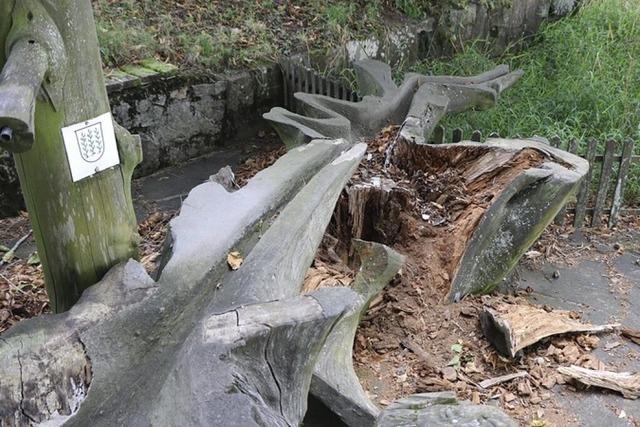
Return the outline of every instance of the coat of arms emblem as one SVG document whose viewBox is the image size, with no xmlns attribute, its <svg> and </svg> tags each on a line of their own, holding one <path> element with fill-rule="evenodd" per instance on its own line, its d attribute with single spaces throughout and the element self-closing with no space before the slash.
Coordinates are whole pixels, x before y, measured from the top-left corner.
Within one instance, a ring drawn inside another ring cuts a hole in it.
<svg viewBox="0 0 640 427">
<path fill-rule="evenodd" d="M 101 123 L 97 123 L 75 131 L 76 138 L 81 156 L 86 162 L 92 163 L 97 161 L 104 155 L 105 146 L 103 132 Z"/>
</svg>

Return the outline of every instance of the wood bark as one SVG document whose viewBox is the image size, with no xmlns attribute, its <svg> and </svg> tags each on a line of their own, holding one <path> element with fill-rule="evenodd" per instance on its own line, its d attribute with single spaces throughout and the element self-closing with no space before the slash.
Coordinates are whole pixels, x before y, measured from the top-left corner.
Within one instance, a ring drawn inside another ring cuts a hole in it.
<svg viewBox="0 0 640 427">
<path fill-rule="evenodd" d="M 619 392 L 626 398 L 635 400 L 640 397 L 640 374 L 636 374 L 625 372 L 621 373 L 599 370 L 588 369 L 576 366 L 569 367 L 561 367 L 557 369 L 560 373 L 581 383 L 588 386 L 594 386 Z"/>
<path fill-rule="evenodd" d="M 138 239 L 130 189 L 133 169 L 141 160 L 140 141 L 119 127 L 116 134 L 122 164 L 79 182 L 72 182 L 60 128 L 94 118 L 110 111 L 102 70 L 91 3 L 87 0 L 64 0 L 53 2 L 34 0 L 3 1 L 0 28 L 0 45 L 8 47 L 5 59 L 0 59 L 5 66 L 0 86 L 0 127 L 14 127 L 13 140 L 2 145 L 13 151 L 16 165 L 43 267 L 52 308 L 57 312 L 68 310 L 79 298 L 83 290 L 100 280 L 112 266 L 135 255 Z M 7 96 L 21 88 L 21 97 Z M 29 111 L 29 106 L 35 106 L 34 111 Z"/>
<path fill-rule="evenodd" d="M 525 305 L 503 304 L 495 309 L 487 308 L 481 314 L 480 320 L 485 336 L 502 354 L 513 357 L 521 350 L 547 337 L 568 333 L 598 333 L 615 331 L 620 325 L 616 324 L 602 325 L 593 325 L 572 319 L 568 312 L 556 311 L 549 312 L 539 307 Z"/>
</svg>

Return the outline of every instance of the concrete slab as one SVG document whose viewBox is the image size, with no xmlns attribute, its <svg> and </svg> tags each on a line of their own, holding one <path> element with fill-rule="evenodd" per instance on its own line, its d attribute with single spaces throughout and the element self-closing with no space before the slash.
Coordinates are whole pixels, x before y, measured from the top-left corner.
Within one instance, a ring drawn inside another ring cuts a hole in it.
<svg viewBox="0 0 640 427">
<path fill-rule="evenodd" d="M 640 267 L 637 263 L 638 253 L 631 251 L 623 254 L 615 255 L 609 267 L 604 261 L 586 260 L 574 266 L 565 266 L 546 264 L 537 270 L 527 270 L 520 267 L 517 287 L 521 289 L 532 288 L 531 299 L 538 304 L 546 304 L 554 308 L 581 311 L 585 320 L 595 323 L 607 323 L 613 321 L 618 321 L 631 328 L 640 328 Z M 618 394 L 599 389 L 592 389 L 574 392 L 563 386 L 557 386 L 554 390 L 558 400 L 565 408 L 579 417 L 582 427 L 611 427 L 635 425 L 640 418 L 640 401 L 627 400 Z M 611 370 L 640 372 L 640 347 L 616 335 L 603 336 L 599 348 L 594 351 L 594 355 L 604 362 Z M 617 342 L 621 345 L 608 352 L 604 350 L 607 344 Z M 622 410 L 626 413 L 627 418 L 618 418 Z M 559 273 L 559 277 L 554 278 L 554 272 Z"/>
</svg>

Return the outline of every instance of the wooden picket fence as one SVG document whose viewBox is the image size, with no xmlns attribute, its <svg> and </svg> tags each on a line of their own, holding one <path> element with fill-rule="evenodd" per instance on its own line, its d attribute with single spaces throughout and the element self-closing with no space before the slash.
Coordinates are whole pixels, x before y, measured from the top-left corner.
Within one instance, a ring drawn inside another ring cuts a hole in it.
<svg viewBox="0 0 640 427">
<path fill-rule="evenodd" d="M 616 225 L 622 213 L 640 213 L 640 208 L 624 207 L 624 195 L 632 164 L 640 162 L 640 155 L 634 155 L 635 142 L 629 139 L 622 141 L 608 140 L 600 144 L 594 139 L 583 141 L 574 140 L 564 141 L 557 137 L 549 138 L 550 145 L 579 155 L 589 161 L 591 167 L 580 188 L 575 200 L 570 202 L 557 216 L 555 222 L 564 225 L 568 213 L 573 215 L 573 224 L 576 229 L 586 226 L 597 227 L 602 225 L 604 217 L 608 218 L 608 224 L 611 228 Z M 299 112 L 299 107 L 293 95 L 297 92 L 301 92 L 325 95 L 338 99 L 356 102 L 361 100 L 360 95 L 340 82 L 326 77 L 300 63 L 288 61 L 281 63 L 284 88 L 284 105 L 288 110 Z M 449 137 L 445 128 L 439 124 L 434 130 L 430 142 L 436 144 L 449 142 L 456 143 L 466 139 L 462 128 L 452 129 Z M 468 137 L 471 141 L 484 142 L 482 132 L 476 129 Z M 498 134 L 489 134 L 489 137 L 498 137 Z"/>
<path fill-rule="evenodd" d="M 294 93 L 300 92 L 324 95 L 343 100 L 355 102 L 362 100 L 358 93 L 345 86 L 342 82 L 329 78 L 302 64 L 291 61 L 285 61 L 280 63 L 283 75 L 284 97 L 284 107 L 295 112 L 299 112 L 299 106 L 294 97 Z"/>
<path fill-rule="evenodd" d="M 603 218 L 608 218 L 607 222 L 609 227 L 613 227 L 618 223 L 621 213 L 627 213 L 640 214 L 640 208 L 629 207 L 624 205 L 624 195 L 633 164 L 640 164 L 640 155 L 634 154 L 636 142 L 629 138 L 623 141 L 608 140 L 600 145 L 596 139 L 563 141 L 557 136 L 549 139 L 550 145 L 581 156 L 589 161 L 591 167 L 581 185 L 575 200 L 569 202 L 567 206 L 561 210 L 555 220 L 556 224 L 563 225 L 567 219 L 567 214 L 572 214 L 573 226 L 577 229 L 584 227 L 597 227 L 603 225 Z M 431 138 L 431 143 L 439 144 L 448 142 L 455 143 L 466 139 L 463 130 L 459 128 L 452 129 L 450 137 L 443 126 L 437 126 Z M 476 130 L 468 136 L 471 141 L 484 142 L 482 131 Z M 490 134 L 489 137 L 500 137 L 496 134 Z"/>
</svg>

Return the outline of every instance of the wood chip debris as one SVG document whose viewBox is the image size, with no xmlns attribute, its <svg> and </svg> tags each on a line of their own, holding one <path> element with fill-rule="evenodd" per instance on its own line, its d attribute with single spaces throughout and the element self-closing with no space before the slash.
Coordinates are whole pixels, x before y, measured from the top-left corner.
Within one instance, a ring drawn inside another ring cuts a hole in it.
<svg viewBox="0 0 640 427">
<path fill-rule="evenodd" d="M 621 333 L 622 336 L 628 339 L 636 344 L 640 345 L 640 330 L 631 329 L 627 328 L 622 328 Z"/>
<path fill-rule="evenodd" d="M 625 372 L 620 373 L 602 370 L 594 370 L 572 365 L 569 367 L 559 367 L 558 372 L 578 382 L 588 386 L 594 386 L 620 392 L 626 399 L 637 399 L 640 395 L 640 374 Z"/>
<path fill-rule="evenodd" d="M 594 325 L 580 322 L 574 319 L 575 314 L 571 312 L 552 310 L 524 304 L 517 304 L 503 303 L 492 308 L 485 307 L 480 317 L 483 331 L 488 340 L 495 346 L 498 351 L 507 356 L 514 357 L 519 351 L 548 337 L 561 334 L 572 333 L 599 333 L 615 331 L 619 328 L 620 324 Z"/>
<path fill-rule="evenodd" d="M 496 386 L 496 385 L 511 381 L 515 379 L 526 377 L 529 375 L 526 371 L 520 371 L 515 373 L 493 378 L 489 379 L 483 381 L 478 384 L 481 388 L 486 389 Z"/>
<path fill-rule="evenodd" d="M 241 256 L 240 252 L 235 251 L 230 253 L 229 253 L 227 258 L 227 262 L 229 266 L 233 271 L 238 270 L 244 261 L 243 257 Z"/>
</svg>

